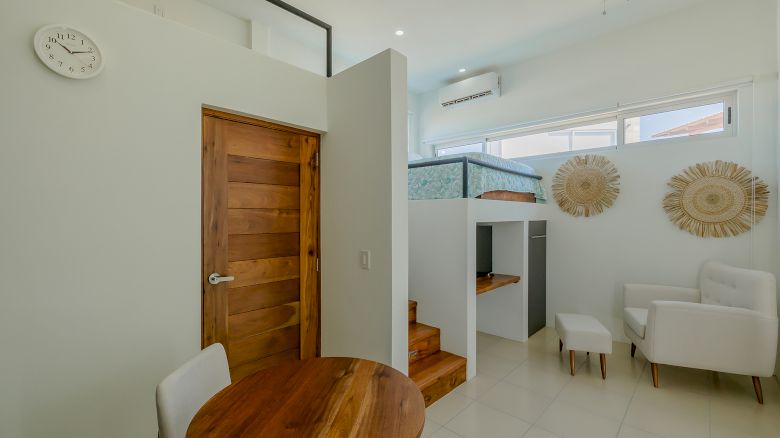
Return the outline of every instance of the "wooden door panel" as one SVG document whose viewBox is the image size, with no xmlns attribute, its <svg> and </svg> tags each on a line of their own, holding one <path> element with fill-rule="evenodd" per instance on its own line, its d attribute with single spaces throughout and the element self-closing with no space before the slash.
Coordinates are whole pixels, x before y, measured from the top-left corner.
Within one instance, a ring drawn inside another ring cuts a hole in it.
<svg viewBox="0 0 780 438">
<path fill-rule="evenodd" d="M 228 212 L 228 229 L 230 235 L 245 234 L 278 233 L 286 233 L 299 232 L 300 228 L 300 212 L 296 210 L 264 209 L 230 209 Z"/>
<path fill-rule="evenodd" d="M 203 133 L 203 346 L 219 341 L 225 346 L 233 379 L 292 358 L 308 358 L 319 354 L 319 172 L 318 165 L 319 137 L 299 130 L 282 127 L 244 117 L 204 110 Z M 235 278 L 229 282 L 212 285 L 205 279 L 214 272 Z"/>
<path fill-rule="evenodd" d="M 275 185 L 230 182 L 228 185 L 228 209 L 252 208 L 298 209 L 300 202 L 299 187 Z"/>
<path fill-rule="evenodd" d="M 236 288 L 246 286 L 299 278 L 300 274 L 299 266 L 300 262 L 299 257 L 296 256 L 292 257 L 287 257 L 230 262 L 228 264 L 228 275 L 234 276 L 235 280 L 229 283 L 229 288 Z"/>
<path fill-rule="evenodd" d="M 250 337 L 237 341 L 231 342 L 228 355 L 228 360 L 232 366 L 240 365 L 291 349 L 298 348 L 300 342 L 299 325 L 294 325 Z"/>
<path fill-rule="evenodd" d="M 229 326 L 230 340 L 235 341 L 245 338 L 281 328 L 299 324 L 300 320 L 300 303 L 297 301 L 292 303 L 269 308 L 261 309 L 229 316 L 228 322 Z"/>
<path fill-rule="evenodd" d="M 301 282 L 297 279 L 288 280 L 230 289 L 228 289 L 228 293 L 229 297 L 228 302 L 228 314 L 231 315 L 293 302 L 299 300 L 300 289 L 299 288 Z"/>
<path fill-rule="evenodd" d="M 228 169 L 229 181 L 234 182 L 240 182 L 264 184 L 272 184 L 292 186 L 298 186 L 300 182 L 299 164 L 297 164 L 239 156 L 228 155 Z"/>
<path fill-rule="evenodd" d="M 223 273 L 227 271 L 228 264 L 227 253 L 228 235 L 227 218 L 224 212 L 227 207 L 227 156 L 223 139 L 223 125 L 217 118 L 203 117 L 202 179 L 203 183 L 202 198 L 202 283 L 203 287 L 202 306 L 202 347 L 218 342 L 227 345 L 227 313 L 221 310 L 227 306 L 227 286 L 223 283 L 216 285 L 209 285 L 206 279 L 212 272 Z"/>
<path fill-rule="evenodd" d="M 225 126 L 226 150 L 228 154 L 249 157 L 296 163 L 300 162 L 300 135 L 293 133 L 265 128 L 242 123 L 230 122 L 223 122 Z"/>
<path fill-rule="evenodd" d="M 301 322 L 301 355 L 302 359 L 314 357 L 319 354 L 319 310 L 320 306 L 318 289 L 319 281 L 318 263 L 319 253 L 319 169 L 318 160 L 319 140 L 314 137 L 303 137 L 301 144 L 300 217 L 300 249 L 301 261 L 300 266 L 301 302 L 302 313 Z"/>
<path fill-rule="evenodd" d="M 230 235 L 228 242 L 228 261 L 236 261 L 282 257 L 289 256 L 296 256 L 300 253 L 299 233 L 274 233 L 272 234 L 262 234 Z"/>
</svg>

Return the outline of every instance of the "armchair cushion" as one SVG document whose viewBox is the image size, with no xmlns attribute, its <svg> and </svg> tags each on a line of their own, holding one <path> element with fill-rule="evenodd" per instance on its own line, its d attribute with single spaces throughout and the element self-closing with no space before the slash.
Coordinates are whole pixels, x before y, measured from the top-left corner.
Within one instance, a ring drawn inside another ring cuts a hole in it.
<svg viewBox="0 0 780 438">
<path fill-rule="evenodd" d="M 700 293 L 698 289 L 658 285 L 638 284 L 624 284 L 624 307 L 642 308 L 648 309 L 653 301 L 657 300 L 670 301 L 700 302 Z"/>
<path fill-rule="evenodd" d="M 712 304 L 724 306 L 737 307 L 758 311 L 771 318 L 777 316 L 776 292 L 775 277 L 771 273 L 735 267 L 714 261 L 708 261 L 702 267 L 699 278 L 699 286 L 701 290 L 701 302 L 705 304 Z"/>
<path fill-rule="evenodd" d="M 640 338 L 644 339 L 645 335 L 648 313 L 648 309 L 630 307 L 626 307 L 624 310 L 624 321 Z"/>
</svg>

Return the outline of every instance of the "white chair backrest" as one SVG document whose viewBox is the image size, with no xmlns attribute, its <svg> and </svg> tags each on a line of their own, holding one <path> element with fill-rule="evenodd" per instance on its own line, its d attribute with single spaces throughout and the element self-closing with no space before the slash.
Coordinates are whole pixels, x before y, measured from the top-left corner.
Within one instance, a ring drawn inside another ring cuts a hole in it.
<svg viewBox="0 0 780 438">
<path fill-rule="evenodd" d="M 773 318 L 777 317 L 777 302 L 775 278 L 773 274 L 766 272 L 735 267 L 714 261 L 704 262 L 700 272 L 699 285 L 701 292 L 701 303 L 706 304 L 712 304 L 733 307 L 739 307 L 754 310 Z"/>
<path fill-rule="evenodd" d="M 171 374 L 166 377 L 156 388 L 156 398 L 159 434 L 160 438 L 184 438 L 191 421 L 197 412 L 211 397 L 231 383 L 227 359 L 224 348 L 220 343 L 210 345 Z"/>
</svg>

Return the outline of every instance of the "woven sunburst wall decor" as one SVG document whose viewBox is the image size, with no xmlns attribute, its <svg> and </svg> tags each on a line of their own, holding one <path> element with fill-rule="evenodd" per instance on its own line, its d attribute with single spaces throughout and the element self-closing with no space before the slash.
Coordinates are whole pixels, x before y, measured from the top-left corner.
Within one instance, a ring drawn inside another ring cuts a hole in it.
<svg viewBox="0 0 780 438">
<path fill-rule="evenodd" d="M 734 236 L 749 231 L 754 223 L 758 222 L 766 215 L 769 193 L 768 186 L 744 167 L 732 162 L 719 161 L 700 163 L 689 167 L 680 174 L 673 177 L 668 184 L 674 189 L 665 196 L 663 206 L 671 221 L 680 228 L 700 237 L 725 237 Z"/>
<path fill-rule="evenodd" d="M 554 176 L 552 185 L 553 197 L 562 210 L 574 216 L 583 216 L 587 217 L 599 214 L 613 205 L 619 193 L 619 182 L 620 178 L 617 168 L 605 156 L 591 155 L 572 157 L 560 167 Z"/>
</svg>

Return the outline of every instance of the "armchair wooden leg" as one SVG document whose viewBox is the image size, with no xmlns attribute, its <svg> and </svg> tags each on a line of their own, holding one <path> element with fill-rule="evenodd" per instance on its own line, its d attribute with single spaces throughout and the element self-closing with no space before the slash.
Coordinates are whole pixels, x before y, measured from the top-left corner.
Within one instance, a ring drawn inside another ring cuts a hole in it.
<svg viewBox="0 0 780 438">
<path fill-rule="evenodd" d="M 562 339 L 561 341 L 559 338 L 559 352 L 561 352 L 563 347 Z"/>
<path fill-rule="evenodd" d="M 651 363 L 651 375 L 652 373 L 653 386 L 657 388 L 659 387 L 659 383 L 658 364 L 656 363 Z"/>
<path fill-rule="evenodd" d="M 570 367 L 571 375 L 574 376 L 576 371 L 575 370 L 575 352 L 574 350 L 570 350 L 569 353 L 570 363 Z"/>
<path fill-rule="evenodd" d="M 632 358 L 635 357 L 636 347 L 637 346 L 633 343 L 631 343 L 631 356 Z"/>
<path fill-rule="evenodd" d="M 606 357 L 605 353 L 600 353 L 600 361 L 601 369 L 602 379 L 606 379 Z"/>
<path fill-rule="evenodd" d="M 761 385 L 760 378 L 756 376 L 752 376 L 753 385 L 757 400 L 759 404 L 764 404 L 763 397 L 762 389 Z"/>
</svg>

